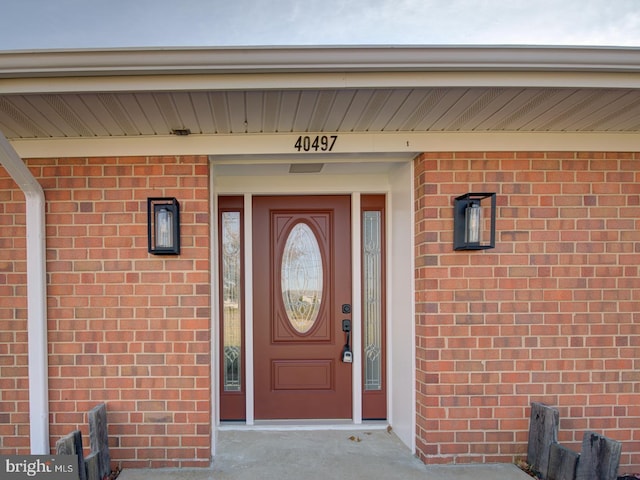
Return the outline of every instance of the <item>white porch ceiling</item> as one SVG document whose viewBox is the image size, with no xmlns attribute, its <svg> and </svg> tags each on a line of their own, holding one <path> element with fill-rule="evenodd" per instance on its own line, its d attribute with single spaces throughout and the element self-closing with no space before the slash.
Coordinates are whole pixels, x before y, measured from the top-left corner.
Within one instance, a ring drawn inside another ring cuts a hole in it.
<svg viewBox="0 0 640 480">
<path fill-rule="evenodd" d="M 640 132 L 640 89 L 622 88 L 570 88 L 444 87 L 430 88 L 364 88 L 218 91 L 118 92 L 27 94 L 0 95 L 0 129 L 8 139 L 110 138 L 118 137 L 165 136 L 186 128 L 194 135 L 260 134 L 320 132 L 330 133 L 455 132 L 596 132 L 629 133 Z"/>
</svg>

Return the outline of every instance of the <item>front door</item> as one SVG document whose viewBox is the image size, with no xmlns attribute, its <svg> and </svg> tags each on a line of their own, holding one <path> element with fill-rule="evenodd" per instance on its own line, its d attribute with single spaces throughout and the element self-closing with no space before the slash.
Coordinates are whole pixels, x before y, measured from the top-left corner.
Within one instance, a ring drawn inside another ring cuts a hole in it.
<svg viewBox="0 0 640 480">
<path fill-rule="evenodd" d="M 343 331 L 344 320 L 351 321 L 351 273 L 350 196 L 266 196 L 253 198 L 253 235 L 254 401 L 255 419 L 352 419 L 352 364 L 342 361 L 348 334 Z"/>
</svg>

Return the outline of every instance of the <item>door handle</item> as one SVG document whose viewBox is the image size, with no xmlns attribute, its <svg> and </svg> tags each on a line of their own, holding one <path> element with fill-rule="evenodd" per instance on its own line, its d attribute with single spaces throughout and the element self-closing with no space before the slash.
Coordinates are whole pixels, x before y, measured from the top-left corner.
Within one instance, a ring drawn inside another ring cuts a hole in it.
<svg viewBox="0 0 640 480">
<path fill-rule="evenodd" d="M 342 353 L 342 361 L 345 363 L 353 363 L 353 356 L 350 345 L 351 320 L 347 319 L 342 319 L 342 329 L 344 333 L 345 331 L 346 337 L 346 342 L 343 348 Z"/>
</svg>

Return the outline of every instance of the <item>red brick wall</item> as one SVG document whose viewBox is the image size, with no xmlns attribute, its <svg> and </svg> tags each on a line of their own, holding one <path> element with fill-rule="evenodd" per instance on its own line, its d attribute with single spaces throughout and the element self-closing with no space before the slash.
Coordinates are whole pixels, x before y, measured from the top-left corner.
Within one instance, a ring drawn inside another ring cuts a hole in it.
<svg viewBox="0 0 640 480">
<path fill-rule="evenodd" d="M 593 429 L 623 443 L 620 471 L 640 470 L 640 175 L 640 154 L 564 153 L 505 153 L 449 153 L 421 155 L 415 162 L 416 222 L 418 453 L 426 463 L 511 461 L 526 454 L 530 402 L 539 401 L 559 408 L 560 413 L 560 442 L 578 451 L 584 431 Z M 471 191 L 497 192 L 497 248 L 483 251 L 452 251 L 452 198 Z"/>
<path fill-rule="evenodd" d="M 107 406 L 112 461 L 125 467 L 206 466 L 210 461 L 211 442 L 210 339 L 210 274 L 208 170 L 206 157 L 136 157 L 128 158 L 68 158 L 27 161 L 28 166 L 45 190 L 47 237 L 50 432 L 52 448 L 59 437 L 79 427 L 88 446 L 87 411 L 103 401 Z M 24 198 L 3 170 L 0 177 L 0 226 L 0 370 L 0 453 L 29 453 L 28 412 Z M 180 201 L 181 237 L 181 256 L 154 256 L 147 253 L 146 198 L 152 196 L 174 196 Z"/>
<path fill-rule="evenodd" d="M 418 453 L 425 462 L 511 461 L 525 453 L 530 404 L 538 400 L 560 408 L 560 441 L 577 450 L 584 430 L 595 430 L 623 442 L 622 471 L 640 470 L 640 276 L 640 154 L 490 153 L 425 154 L 416 160 L 416 225 Z M 204 156 L 32 160 L 27 164 L 43 186 L 47 201 L 47 228 L 51 442 L 77 427 L 88 437 L 86 412 L 100 401 L 107 403 L 113 463 L 127 467 L 208 465 L 211 439 L 208 170 Z M 11 179 L 0 170 L 0 454 L 29 453 L 24 198 Z M 471 191 L 498 192 L 497 248 L 480 252 L 452 251 L 452 197 Z M 175 195 L 181 203 L 182 253 L 179 257 L 156 257 L 146 253 L 146 197 Z"/>
</svg>

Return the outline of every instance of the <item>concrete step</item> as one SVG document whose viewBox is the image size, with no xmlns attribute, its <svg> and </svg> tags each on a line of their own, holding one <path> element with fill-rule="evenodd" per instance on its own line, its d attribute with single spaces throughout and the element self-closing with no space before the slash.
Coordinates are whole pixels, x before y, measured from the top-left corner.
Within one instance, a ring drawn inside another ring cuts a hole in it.
<svg viewBox="0 0 640 480">
<path fill-rule="evenodd" d="M 375 480 L 383 479 L 422 480 L 532 480 L 515 465 L 504 464 L 474 465 L 423 465 L 395 435 L 384 430 L 360 431 L 324 431 L 219 431 L 216 455 L 211 469 L 185 469 L 123 470 L 118 480 L 316 480 L 352 479 Z"/>
</svg>

